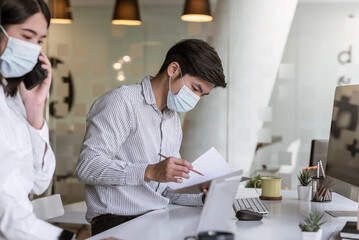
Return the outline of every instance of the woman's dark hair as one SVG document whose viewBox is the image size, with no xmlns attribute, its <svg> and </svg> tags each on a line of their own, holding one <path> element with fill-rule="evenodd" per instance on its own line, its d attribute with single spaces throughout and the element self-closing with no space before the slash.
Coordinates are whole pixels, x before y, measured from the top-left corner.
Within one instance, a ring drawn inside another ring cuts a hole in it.
<svg viewBox="0 0 359 240">
<path fill-rule="evenodd" d="M 169 65 L 173 62 L 178 62 L 180 66 L 183 75 L 188 74 L 192 76 L 201 78 L 204 80 L 214 84 L 215 86 L 226 87 L 225 77 L 223 71 L 222 63 L 217 53 L 214 48 L 204 41 L 197 39 L 187 39 L 179 42 L 169 49 L 167 53 L 166 58 L 159 72 L 160 73 L 166 70 Z"/>
<path fill-rule="evenodd" d="M 6 30 L 9 25 L 20 24 L 26 21 L 30 17 L 35 14 L 40 12 L 44 14 L 45 18 L 46 18 L 48 27 L 49 27 L 51 18 L 51 14 L 49 9 L 46 3 L 42 0 L 0 0 L 0 23 Z M 8 83 L 4 88 L 5 94 L 8 96 L 13 96 L 17 93 L 17 89 L 19 85 L 24 78 L 23 75 L 22 77 L 12 78 L 8 78 L 6 79 Z M 0 72 L 0 85 L 4 85 L 1 79 L 3 78 Z M 0 35 L 4 35 L 1 32 Z"/>
</svg>

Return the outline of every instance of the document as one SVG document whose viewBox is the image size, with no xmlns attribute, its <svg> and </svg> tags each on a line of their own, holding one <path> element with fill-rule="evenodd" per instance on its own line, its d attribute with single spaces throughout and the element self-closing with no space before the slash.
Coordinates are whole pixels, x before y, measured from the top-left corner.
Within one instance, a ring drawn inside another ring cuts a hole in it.
<svg viewBox="0 0 359 240">
<path fill-rule="evenodd" d="M 213 147 L 198 158 L 192 163 L 193 169 L 200 172 L 204 174 L 204 177 L 192 171 L 191 170 L 189 174 L 190 178 L 188 179 L 183 178 L 183 183 L 177 183 L 171 182 L 167 185 L 172 189 L 171 193 L 193 193 L 193 194 L 202 192 L 202 188 L 208 188 L 211 180 L 228 174 L 234 172 L 230 165 L 226 162 L 217 150 Z"/>
</svg>

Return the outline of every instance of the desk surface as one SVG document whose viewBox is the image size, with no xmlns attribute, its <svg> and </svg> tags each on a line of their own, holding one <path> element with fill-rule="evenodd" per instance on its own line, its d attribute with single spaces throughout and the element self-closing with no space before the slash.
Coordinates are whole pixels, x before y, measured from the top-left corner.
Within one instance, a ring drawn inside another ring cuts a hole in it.
<svg viewBox="0 0 359 240">
<path fill-rule="evenodd" d="M 357 211 L 357 203 L 340 195 L 333 193 L 333 201 L 328 203 L 321 203 L 301 201 L 297 200 L 297 192 L 293 190 L 288 191 L 282 190 L 283 201 L 263 201 L 269 211 L 269 215 L 261 220 L 263 221 L 253 222 L 237 221 L 233 212 L 228 221 L 228 231 L 234 232 L 237 239 L 281 239 L 285 240 L 290 239 L 301 239 L 301 231 L 298 225 L 304 214 L 314 210 L 322 212 L 326 210 L 340 210 Z M 90 240 L 101 239 L 108 237 L 116 237 L 120 239 L 137 240 L 143 239 L 170 240 L 183 240 L 185 236 L 191 235 L 195 234 L 202 208 L 194 207 L 187 207 L 175 205 L 170 205 L 168 208 L 151 212 L 135 219 L 90 238 Z M 338 228 L 344 226 L 345 222 L 349 220 L 355 220 L 352 218 L 334 218 L 325 213 L 323 219 L 327 222 L 322 226 L 323 232 L 322 239 L 329 239 L 333 232 Z M 248 197 L 259 196 L 251 189 L 242 189 L 237 192 L 237 197 Z"/>
</svg>

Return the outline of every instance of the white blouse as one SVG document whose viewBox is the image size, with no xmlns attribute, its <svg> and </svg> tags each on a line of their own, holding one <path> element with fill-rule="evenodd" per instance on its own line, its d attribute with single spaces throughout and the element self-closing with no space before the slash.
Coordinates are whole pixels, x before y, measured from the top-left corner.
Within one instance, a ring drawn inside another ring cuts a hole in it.
<svg viewBox="0 0 359 240">
<path fill-rule="evenodd" d="M 54 172 L 55 166 L 55 158 L 52 150 L 49 144 L 48 128 L 46 122 L 40 130 L 33 128 L 27 121 L 25 108 L 19 94 L 14 97 L 7 97 L 2 86 L 0 84 L 0 239 L 57 239 L 63 230 L 37 218 L 32 211 L 32 205 L 27 195 L 31 193 L 38 195 L 42 193 L 48 188 Z"/>
</svg>

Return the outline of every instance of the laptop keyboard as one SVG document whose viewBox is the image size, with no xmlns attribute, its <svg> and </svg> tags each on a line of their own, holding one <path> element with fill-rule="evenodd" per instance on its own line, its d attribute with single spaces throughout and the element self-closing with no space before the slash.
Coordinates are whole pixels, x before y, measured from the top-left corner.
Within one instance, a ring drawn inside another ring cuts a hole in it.
<svg viewBox="0 0 359 240">
<path fill-rule="evenodd" d="M 234 211 L 236 212 L 239 210 L 249 210 L 253 211 L 262 215 L 267 215 L 269 212 L 265 205 L 262 202 L 259 198 L 260 197 L 255 197 L 251 198 L 244 198 L 236 199 L 233 204 Z"/>
</svg>

